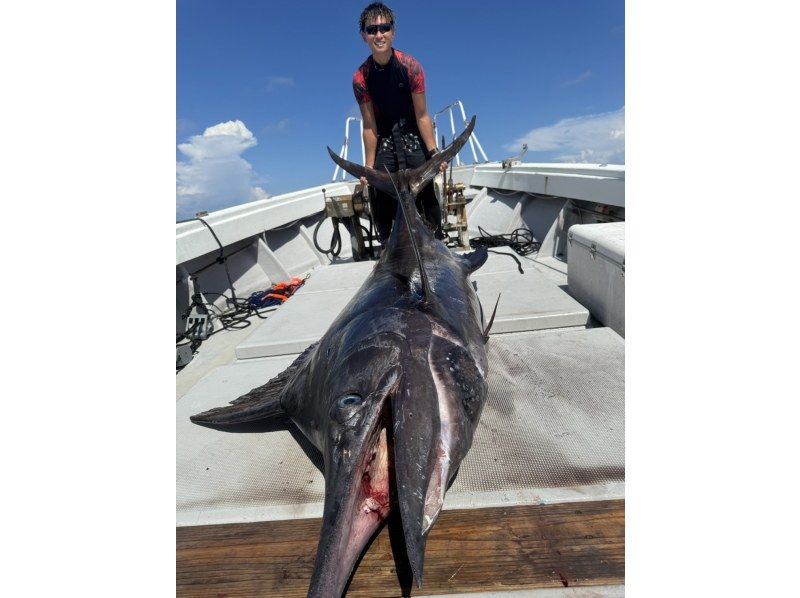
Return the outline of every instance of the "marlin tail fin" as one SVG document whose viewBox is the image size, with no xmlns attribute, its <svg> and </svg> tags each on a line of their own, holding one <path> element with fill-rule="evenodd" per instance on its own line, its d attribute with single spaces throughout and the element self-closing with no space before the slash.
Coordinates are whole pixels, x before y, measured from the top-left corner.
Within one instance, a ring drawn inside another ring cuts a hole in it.
<svg viewBox="0 0 800 598">
<path fill-rule="evenodd" d="M 453 159 L 463 146 L 471 135 L 475 125 L 476 119 L 474 115 L 470 122 L 461 134 L 445 149 L 437 154 L 421 166 L 410 171 L 407 178 L 410 190 L 414 196 L 431 181 L 438 172 L 440 165 Z"/>
<path fill-rule="evenodd" d="M 364 166 L 345 160 L 339 156 L 328 147 L 328 152 L 334 162 L 347 172 L 358 178 L 365 177 L 370 185 L 390 195 L 394 195 L 394 182 L 391 174 L 384 173 L 369 167 Z"/>
<path fill-rule="evenodd" d="M 449 147 L 440 152 L 420 167 L 409 171 L 407 179 L 412 194 L 416 196 L 420 190 L 432 180 L 439 170 L 439 166 L 444 162 L 448 162 L 453 159 L 469 138 L 475 126 L 476 118 L 475 115 L 464 130 L 453 142 Z M 396 174 L 384 173 L 369 167 L 364 166 L 345 160 L 339 156 L 328 147 L 328 152 L 333 161 L 347 172 L 356 177 L 365 177 L 371 186 L 391 195 L 396 195 Z"/>
</svg>

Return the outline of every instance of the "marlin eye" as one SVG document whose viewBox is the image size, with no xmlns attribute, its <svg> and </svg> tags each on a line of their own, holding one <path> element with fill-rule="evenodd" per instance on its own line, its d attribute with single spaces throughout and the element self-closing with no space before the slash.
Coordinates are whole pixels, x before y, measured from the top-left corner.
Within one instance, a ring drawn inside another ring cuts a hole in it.
<svg viewBox="0 0 800 598">
<path fill-rule="evenodd" d="M 339 400 L 340 406 L 350 406 L 359 405 L 363 402 L 363 398 L 358 395 L 346 395 Z"/>
<path fill-rule="evenodd" d="M 362 396 L 355 394 L 347 394 L 337 399 L 334 403 L 331 409 L 330 416 L 335 420 L 342 423 L 352 419 L 360 411 L 366 400 Z"/>
</svg>

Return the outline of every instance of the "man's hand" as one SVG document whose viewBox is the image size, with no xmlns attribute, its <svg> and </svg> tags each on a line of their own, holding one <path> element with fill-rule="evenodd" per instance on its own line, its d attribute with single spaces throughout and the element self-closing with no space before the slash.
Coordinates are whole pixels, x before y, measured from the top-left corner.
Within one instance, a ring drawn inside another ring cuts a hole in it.
<svg viewBox="0 0 800 598">
<path fill-rule="evenodd" d="M 430 156 L 430 159 L 433 159 L 439 152 L 438 148 L 434 148 L 427 151 Z M 439 170 L 441 173 L 445 173 L 448 167 L 448 162 L 444 161 L 446 162 L 442 162 L 439 166 Z"/>
<path fill-rule="evenodd" d="M 362 176 L 359 180 L 363 188 L 366 188 L 368 184 L 367 180 L 366 178 Z"/>
</svg>

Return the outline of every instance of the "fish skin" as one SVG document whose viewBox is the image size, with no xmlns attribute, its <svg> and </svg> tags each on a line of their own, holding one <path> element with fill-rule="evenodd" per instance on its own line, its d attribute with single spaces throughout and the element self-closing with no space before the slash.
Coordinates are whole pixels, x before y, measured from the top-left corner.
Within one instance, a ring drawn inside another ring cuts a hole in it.
<svg viewBox="0 0 800 598">
<path fill-rule="evenodd" d="M 445 491 L 469 449 L 487 393 L 486 339 L 478 297 L 467 277 L 488 258 L 484 247 L 466 256 L 455 256 L 433 233 L 414 208 L 414 193 L 435 175 L 441 162 L 451 159 L 469 137 L 475 122 L 474 117 L 465 132 L 448 148 L 417 169 L 390 174 L 348 163 L 329 151 L 336 162 L 354 176 L 366 176 L 370 184 L 399 196 L 394 228 L 378 262 L 361 287 L 320 340 L 296 360 L 287 372 L 245 395 L 248 399 L 192 417 L 198 423 L 222 425 L 243 419 L 230 413 L 238 409 L 254 414 L 284 412 L 324 455 L 325 495 L 322 529 L 308 596 L 341 596 L 359 557 L 396 504 L 399 509 L 409 561 L 417 585 L 421 587 L 426 539 L 440 512 Z M 258 406 L 258 396 L 271 404 Z"/>
</svg>

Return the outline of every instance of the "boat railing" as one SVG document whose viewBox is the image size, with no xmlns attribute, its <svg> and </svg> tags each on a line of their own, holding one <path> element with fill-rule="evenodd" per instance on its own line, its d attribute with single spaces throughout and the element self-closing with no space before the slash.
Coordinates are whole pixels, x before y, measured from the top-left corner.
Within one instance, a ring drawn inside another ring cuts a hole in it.
<svg viewBox="0 0 800 598">
<path fill-rule="evenodd" d="M 459 99 L 435 113 L 433 118 L 434 134 L 438 146 L 440 134 L 439 135 L 438 117 L 445 112 L 449 112 L 449 117 L 451 137 L 451 141 L 455 139 L 457 135 L 453 110 L 457 106 L 460 110 L 460 114 L 464 129 L 468 124 L 468 122 L 463 104 L 460 100 Z M 480 143 L 474 130 L 469 138 L 469 142 L 475 164 L 480 163 L 476 151 L 476 146 L 482 157 L 484 162 L 490 162 L 484 151 Z M 461 166 L 460 155 L 456 154 L 456 165 Z"/>
<path fill-rule="evenodd" d="M 348 159 L 348 152 L 350 143 L 349 134 L 350 123 L 353 121 L 359 121 L 359 135 L 361 142 L 362 159 L 361 163 L 365 164 L 365 149 L 363 139 L 363 122 L 361 118 L 355 117 L 347 117 L 345 125 L 345 133 L 343 145 L 339 153 L 340 157 L 346 160 Z M 341 171 L 341 178 L 344 182 L 347 173 L 337 164 L 334 171 L 331 181 L 335 182 L 340 169 Z"/>
</svg>

